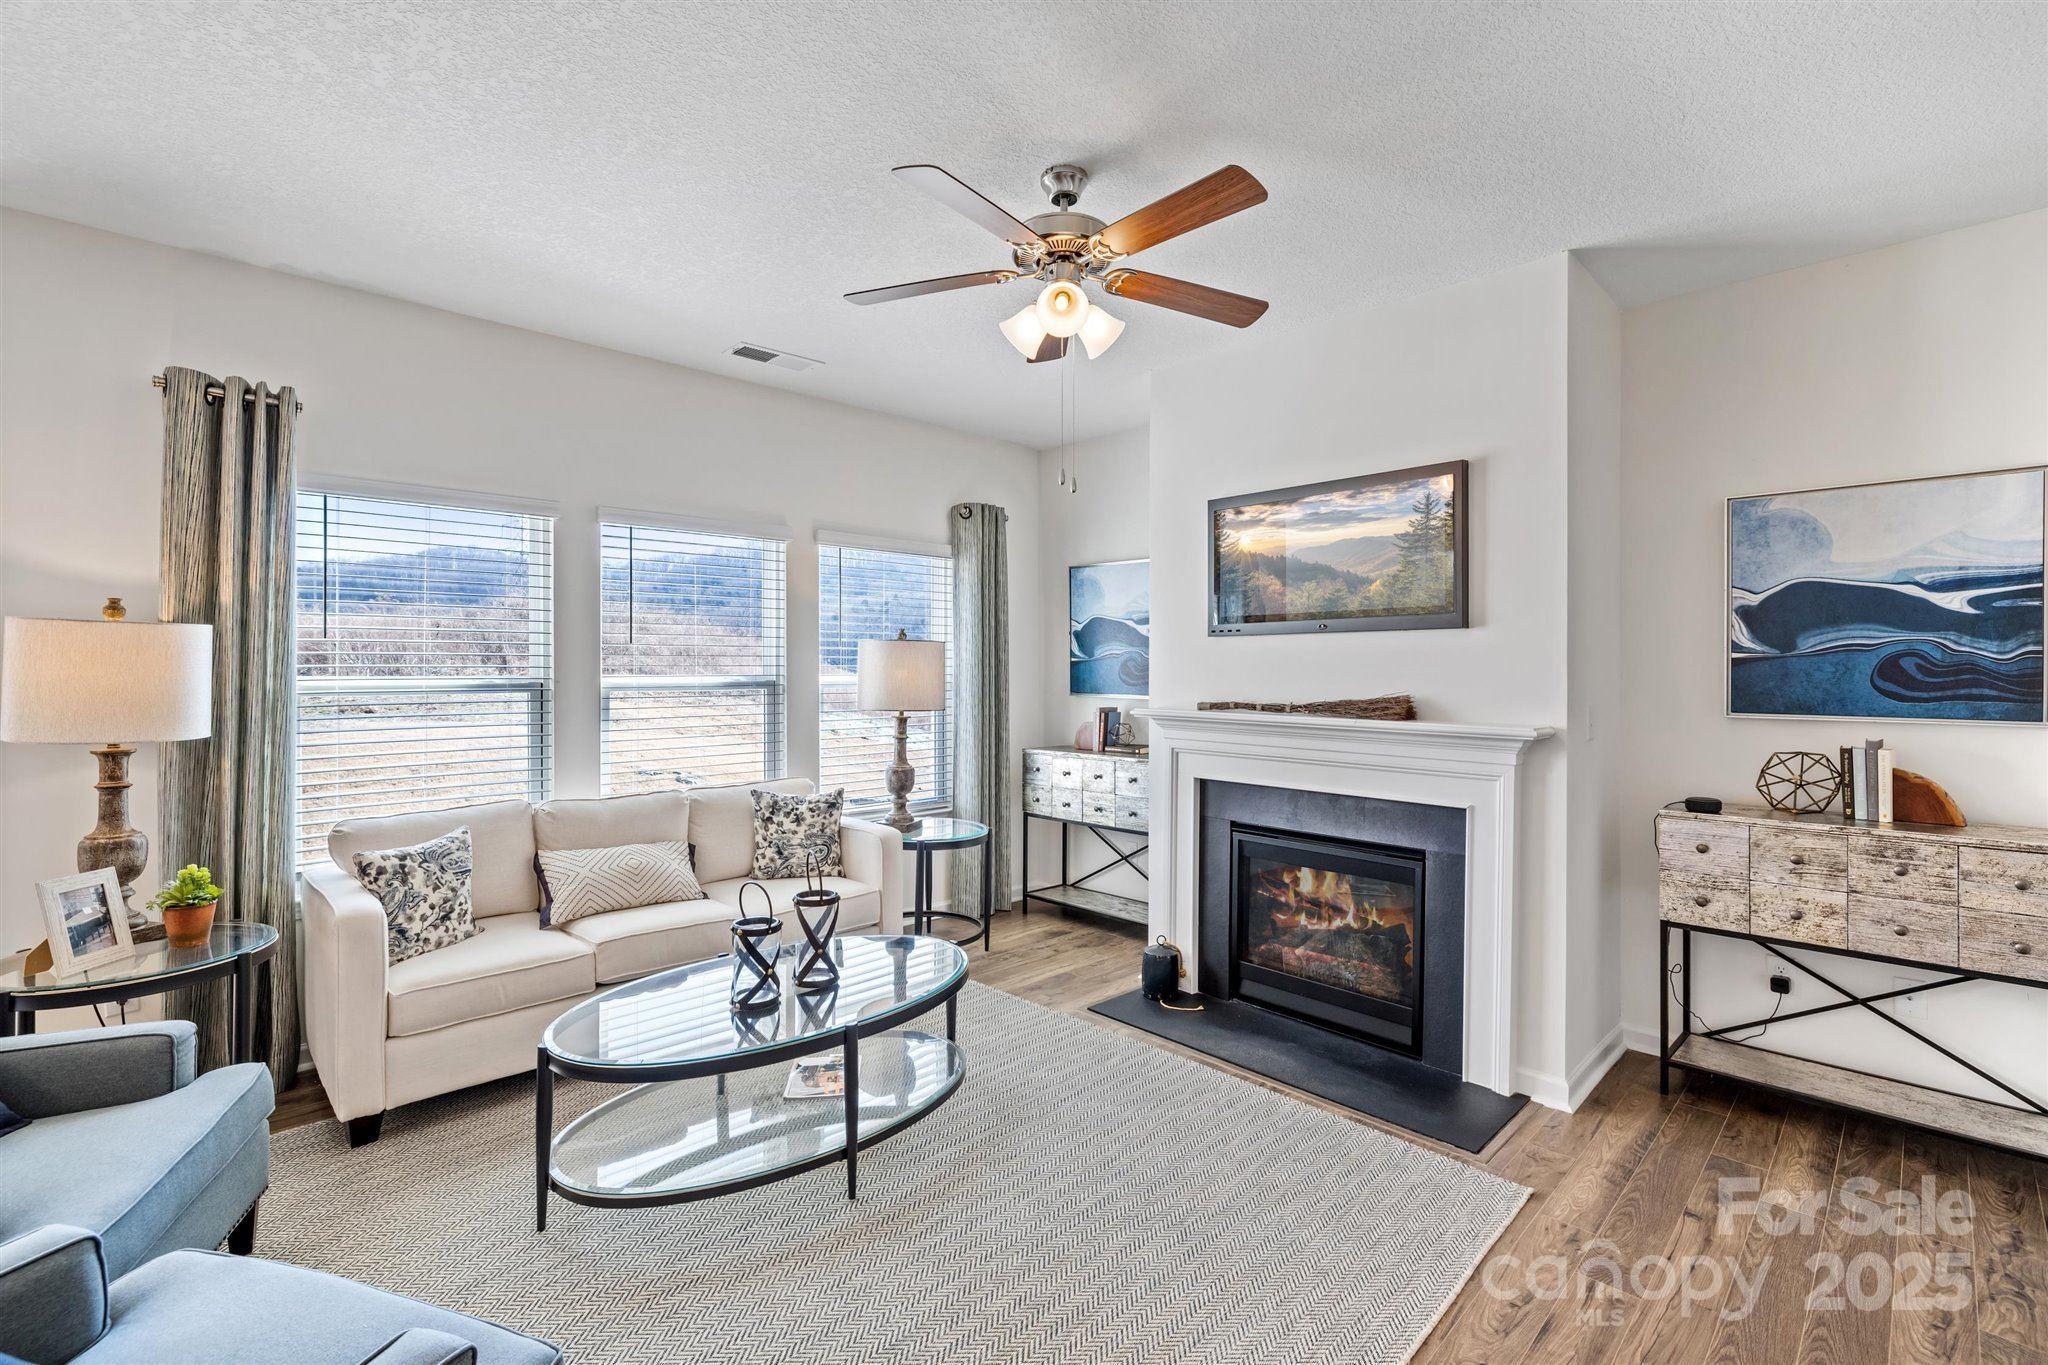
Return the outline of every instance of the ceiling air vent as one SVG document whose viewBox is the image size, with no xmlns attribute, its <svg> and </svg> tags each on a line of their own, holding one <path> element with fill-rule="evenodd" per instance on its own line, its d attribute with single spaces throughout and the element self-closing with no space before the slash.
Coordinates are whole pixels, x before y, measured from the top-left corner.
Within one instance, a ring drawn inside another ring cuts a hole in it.
<svg viewBox="0 0 2048 1365">
<path fill-rule="evenodd" d="M 754 362 L 768 364 L 794 371 L 800 371 L 815 367 L 823 362 L 789 353 L 780 352 L 748 343 L 741 343 L 730 350 L 732 356 Z"/>
</svg>

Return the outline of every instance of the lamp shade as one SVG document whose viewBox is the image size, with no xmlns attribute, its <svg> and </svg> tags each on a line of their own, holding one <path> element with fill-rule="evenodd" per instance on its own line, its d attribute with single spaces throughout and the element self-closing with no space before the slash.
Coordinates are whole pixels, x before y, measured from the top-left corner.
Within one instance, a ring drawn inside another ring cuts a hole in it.
<svg viewBox="0 0 2048 1365">
<path fill-rule="evenodd" d="M 212 703 L 212 627 L 208 625 L 8 617 L 0 641 L 0 741 L 99 744 L 198 738 L 210 735 Z"/>
<path fill-rule="evenodd" d="M 945 645 L 940 641 L 898 639 L 890 640 L 861 640 L 857 648 L 858 688 L 857 705 L 860 710 L 884 712 L 910 711 L 933 712 L 946 708 Z"/>
</svg>

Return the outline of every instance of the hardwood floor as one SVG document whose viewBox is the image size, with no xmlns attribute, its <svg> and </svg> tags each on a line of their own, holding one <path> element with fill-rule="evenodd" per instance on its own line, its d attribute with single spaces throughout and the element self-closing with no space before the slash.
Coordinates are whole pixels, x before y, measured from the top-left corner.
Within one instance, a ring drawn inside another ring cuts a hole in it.
<svg viewBox="0 0 2048 1365">
<path fill-rule="evenodd" d="M 1628 1053 L 1575 1115 L 1530 1106 L 1477 1157 L 1401 1133 L 1418 1144 L 1495 1171 L 1535 1192 L 1418 1352 L 1417 1362 L 1797 1362 L 1801 1365 L 1962 1362 L 1972 1365 L 2048 1365 L 2048 1164 L 1727 1082 L 1675 1080 L 1671 1096 L 1659 1096 L 1653 1059 Z M 1089 1004 L 1135 986 L 1142 932 L 1134 926 L 1041 910 L 997 917 L 994 952 L 971 949 L 973 979 L 1381 1128 L 1381 1124 L 1088 1012 Z M 273 1129 L 330 1119 L 318 1082 L 310 1077 L 279 1098 Z"/>
</svg>

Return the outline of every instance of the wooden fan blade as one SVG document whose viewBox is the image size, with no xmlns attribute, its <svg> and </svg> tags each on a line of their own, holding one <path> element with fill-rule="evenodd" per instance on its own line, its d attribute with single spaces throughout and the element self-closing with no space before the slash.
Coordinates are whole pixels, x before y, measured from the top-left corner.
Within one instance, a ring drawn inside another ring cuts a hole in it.
<svg viewBox="0 0 2048 1365">
<path fill-rule="evenodd" d="M 1114 222 L 1096 236 L 1119 255 L 1133 254 L 1267 200 L 1267 190 L 1240 166 L 1230 165 Z"/>
<path fill-rule="evenodd" d="M 1071 338 L 1058 337 L 1048 333 L 1042 340 L 1037 353 L 1028 359 L 1027 363 L 1036 363 L 1065 358 Z"/>
<path fill-rule="evenodd" d="M 1017 277 L 1016 271 L 995 270 L 950 276 L 849 293 L 843 297 L 860 306 L 981 285 L 1002 283 Z"/>
<path fill-rule="evenodd" d="M 930 165 L 910 165 L 893 168 L 892 174 L 1015 246 L 1021 247 L 1044 242 L 1037 233 L 994 203 L 941 168 Z"/>
<path fill-rule="evenodd" d="M 1147 272 L 1121 270 L 1112 273 L 1104 280 L 1105 288 L 1112 294 L 1242 328 L 1256 322 L 1270 306 L 1266 301 Z"/>
</svg>

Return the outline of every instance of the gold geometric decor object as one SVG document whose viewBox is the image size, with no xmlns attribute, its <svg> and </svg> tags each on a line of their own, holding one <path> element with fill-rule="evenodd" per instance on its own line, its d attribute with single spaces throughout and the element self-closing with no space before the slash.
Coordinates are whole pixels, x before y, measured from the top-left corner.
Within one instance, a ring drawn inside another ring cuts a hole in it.
<svg viewBox="0 0 2048 1365">
<path fill-rule="evenodd" d="M 1773 753 L 1763 766 L 1756 781 L 1756 790 L 1773 809 L 1790 813 L 1824 812 L 1833 804 L 1841 787 L 1841 773 L 1836 761 L 1821 753 L 1787 751 Z"/>
</svg>

